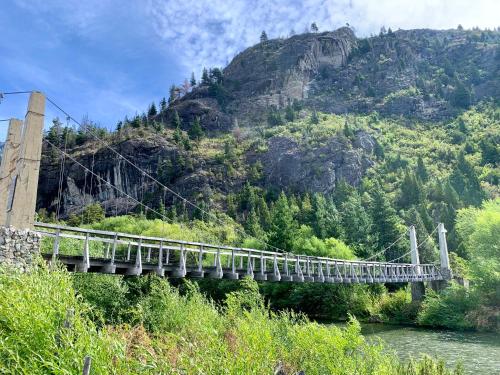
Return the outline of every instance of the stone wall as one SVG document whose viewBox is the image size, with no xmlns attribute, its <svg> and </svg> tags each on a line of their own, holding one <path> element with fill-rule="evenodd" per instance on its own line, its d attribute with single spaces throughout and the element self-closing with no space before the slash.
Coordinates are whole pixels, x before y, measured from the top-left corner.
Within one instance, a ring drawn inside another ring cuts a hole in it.
<svg viewBox="0 0 500 375">
<path fill-rule="evenodd" d="M 0 266 L 12 266 L 24 272 L 30 268 L 34 260 L 40 251 L 41 238 L 39 234 L 30 230 L 23 230 L 12 227 L 8 227 L 0 226 Z"/>
</svg>

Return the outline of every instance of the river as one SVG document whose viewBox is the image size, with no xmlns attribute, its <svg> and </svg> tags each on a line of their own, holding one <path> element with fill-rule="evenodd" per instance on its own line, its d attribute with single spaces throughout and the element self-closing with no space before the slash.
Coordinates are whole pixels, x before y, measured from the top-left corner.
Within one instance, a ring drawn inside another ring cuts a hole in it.
<svg viewBox="0 0 500 375">
<path fill-rule="evenodd" d="M 500 375 L 500 335 L 492 333 L 458 332 L 450 331 L 378 324 L 362 324 L 362 332 L 368 340 L 379 337 L 383 340 L 388 348 L 394 350 L 400 358 L 407 359 L 411 356 L 415 358 L 423 353 L 445 360 L 448 366 L 452 367 L 461 361 L 466 374 L 485 375 Z"/>
</svg>

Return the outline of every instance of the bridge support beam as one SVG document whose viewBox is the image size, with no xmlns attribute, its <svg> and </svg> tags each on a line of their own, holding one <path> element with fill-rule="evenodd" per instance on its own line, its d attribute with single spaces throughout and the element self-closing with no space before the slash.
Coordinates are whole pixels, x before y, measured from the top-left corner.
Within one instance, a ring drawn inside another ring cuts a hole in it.
<svg viewBox="0 0 500 375">
<path fill-rule="evenodd" d="M 412 225 L 409 230 L 411 255 L 411 263 L 415 266 L 414 271 L 415 275 L 411 275 L 410 278 L 415 276 L 420 277 L 421 273 L 420 261 L 419 256 L 416 233 L 415 227 Z M 412 301 L 422 301 L 424 297 L 425 293 L 425 287 L 422 281 L 412 282 L 411 287 Z"/>
<path fill-rule="evenodd" d="M 9 187 L 16 169 L 17 162 L 21 140 L 23 121 L 16 119 L 10 119 L 9 124 L 6 141 L 4 146 L 2 158 L 0 166 L 0 225 L 5 225 L 7 216 L 7 204 L 9 196 Z"/>
<path fill-rule="evenodd" d="M 42 145 L 45 105 L 45 96 L 39 92 L 32 92 L 30 96 L 21 142 L 18 158 L 16 165 L 16 169 L 9 187 L 9 197 L 12 197 L 7 203 L 7 212 L 6 225 L 22 229 L 27 228 L 32 229 L 33 225 L 36 206 L 36 200 Z"/>
<path fill-rule="evenodd" d="M 438 226 L 439 246 L 440 254 L 440 270 L 443 280 L 433 281 L 431 282 L 431 286 L 434 290 L 438 292 L 446 288 L 449 284 L 449 282 L 452 278 L 452 272 L 450 267 L 448 250 L 446 238 L 446 230 L 443 223 L 439 223 Z"/>
</svg>

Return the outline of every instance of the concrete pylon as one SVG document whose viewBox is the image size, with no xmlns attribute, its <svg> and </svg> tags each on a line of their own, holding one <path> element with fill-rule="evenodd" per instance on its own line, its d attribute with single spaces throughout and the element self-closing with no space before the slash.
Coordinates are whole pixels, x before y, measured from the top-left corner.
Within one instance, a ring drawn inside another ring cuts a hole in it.
<svg viewBox="0 0 500 375">
<path fill-rule="evenodd" d="M 42 146 L 45 106 L 45 96 L 39 92 L 32 92 L 30 96 L 21 142 L 15 173 L 9 188 L 9 195 L 11 198 L 8 203 L 6 225 L 11 225 L 20 229 L 28 228 L 32 230 L 34 220 L 40 163 Z"/>
<path fill-rule="evenodd" d="M 446 236 L 446 230 L 443 223 L 439 223 L 438 226 L 439 243 L 440 255 L 440 263 L 441 271 L 443 275 L 446 279 L 451 279 L 452 275 L 450 265 L 447 245 Z"/>
<path fill-rule="evenodd" d="M 411 263 L 416 266 L 416 274 L 418 278 L 421 275 L 420 262 L 417 241 L 415 226 L 411 225 L 409 231 L 410 241 L 411 259 Z M 423 282 L 419 281 L 417 282 L 412 282 L 411 285 L 412 301 L 421 301 L 425 294 L 425 287 Z"/>
<path fill-rule="evenodd" d="M 0 168 L 0 226 L 6 225 L 7 211 L 7 204 L 9 196 L 9 187 L 16 169 L 16 167 L 19 151 L 21 139 L 23 123 L 21 120 L 15 119 L 10 119 L 6 142 L 5 141 Z"/>
</svg>

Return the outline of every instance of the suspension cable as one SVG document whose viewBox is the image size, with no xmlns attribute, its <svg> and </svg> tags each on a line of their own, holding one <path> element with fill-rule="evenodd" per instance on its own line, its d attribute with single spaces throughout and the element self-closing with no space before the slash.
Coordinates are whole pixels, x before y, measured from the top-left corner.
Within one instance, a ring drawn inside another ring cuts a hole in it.
<svg viewBox="0 0 500 375">
<path fill-rule="evenodd" d="M 102 139 L 97 135 L 95 133 L 91 127 L 88 127 L 88 131 L 96 140 L 100 142 L 108 149 L 117 155 L 123 158 L 124 161 L 136 169 L 157 184 L 161 186 L 177 197 L 182 201 L 184 206 L 188 204 L 192 207 L 198 210 L 209 217 L 211 217 L 221 224 L 228 224 L 214 214 L 206 211 L 194 203 L 188 200 L 170 188 L 159 181 L 133 162 L 121 154 L 116 150 L 107 142 Z M 235 227 L 235 231 L 247 237 L 253 238 L 264 245 L 271 248 L 284 253 L 286 251 L 270 244 L 256 237 L 249 235 L 245 231 Z M 81 127 L 82 125 L 73 117 L 50 98 L 46 97 L 47 101 Z"/>
<path fill-rule="evenodd" d="M 164 219 L 173 223 L 174 225 L 174 222 L 164 215 L 161 214 L 157 211 L 149 207 L 144 204 L 123 191 L 105 179 L 93 172 L 69 154 L 65 153 L 67 158 L 71 160 L 76 164 L 81 167 L 86 171 L 91 173 L 98 180 L 113 188 L 122 194 L 133 200 L 137 204 L 143 206 L 148 209 L 157 214 Z M 44 138 L 44 141 L 52 147 L 59 151 L 59 152 L 64 153 L 64 151 L 48 140 Z"/>
<path fill-rule="evenodd" d="M 375 258 L 380 255 L 384 254 L 384 253 L 395 245 L 403 238 L 407 235 L 408 232 L 406 230 L 404 233 L 400 235 L 401 236 L 388 246 L 379 252 L 369 257 L 370 258 L 363 259 L 360 261 L 368 261 Z"/>
<path fill-rule="evenodd" d="M 430 240 L 428 239 L 432 238 L 432 235 L 436 232 L 439 227 L 439 225 L 435 227 L 433 231 L 429 234 L 428 235 L 425 240 L 424 240 L 416 246 L 418 247 L 416 248 L 420 248 L 423 245 L 428 241 Z"/>
</svg>

